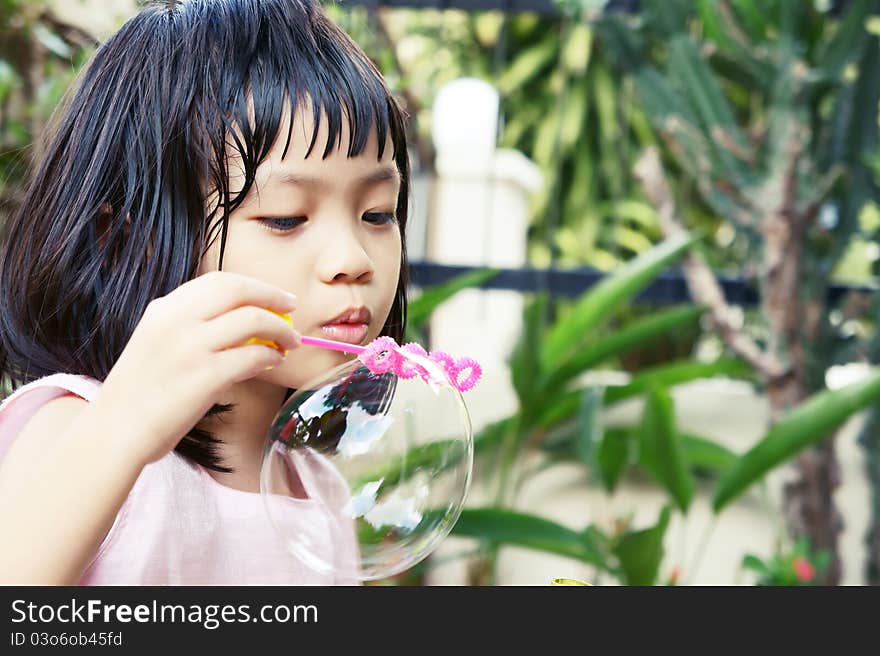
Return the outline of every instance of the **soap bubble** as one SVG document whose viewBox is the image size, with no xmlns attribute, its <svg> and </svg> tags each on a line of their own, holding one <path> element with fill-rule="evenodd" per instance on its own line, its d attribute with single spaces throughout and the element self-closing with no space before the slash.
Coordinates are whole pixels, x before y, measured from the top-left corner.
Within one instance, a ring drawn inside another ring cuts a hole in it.
<svg viewBox="0 0 880 656">
<path fill-rule="evenodd" d="M 375 374 L 356 359 L 339 366 L 293 393 L 272 423 L 264 451 L 261 475 L 261 493 L 269 518 L 291 553 L 312 569 L 340 580 L 366 581 L 387 578 L 407 570 L 428 556 L 450 532 L 461 512 L 469 486 L 473 464 L 473 437 L 469 413 L 461 395 L 435 363 L 413 352 L 402 355 L 430 371 L 430 377 L 403 379 L 392 373 Z"/>
</svg>

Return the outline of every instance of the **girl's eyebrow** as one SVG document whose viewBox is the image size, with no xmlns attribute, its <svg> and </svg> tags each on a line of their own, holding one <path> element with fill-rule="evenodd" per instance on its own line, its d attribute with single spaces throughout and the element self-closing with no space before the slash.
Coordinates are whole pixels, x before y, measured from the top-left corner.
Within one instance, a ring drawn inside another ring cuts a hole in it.
<svg viewBox="0 0 880 656">
<path fill-rule="evenodd" d="M 271 175 L 268 181 L 288 185 L 311 187 L 321 190 L 325 190 L 330 186 L 324 179 L 287 172 L 279 172 Z M 400 174 L 396 167 L 390 166 L 383 166 L 355 181 L 355 188 L 362 188 L 389 181 L 400 182 Z"/>
</svg>

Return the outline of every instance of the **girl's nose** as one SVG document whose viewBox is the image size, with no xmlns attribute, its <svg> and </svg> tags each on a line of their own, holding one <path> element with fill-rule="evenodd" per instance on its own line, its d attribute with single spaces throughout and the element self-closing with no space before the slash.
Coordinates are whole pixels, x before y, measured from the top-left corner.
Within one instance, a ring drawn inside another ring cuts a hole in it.
<svg viewBox="0 0 880 656">
<path fill-rule="evenodd" d="M 331 232 L 325 252 L 320 256 L 322 276 L 327 282 L 365 283 L 371 280 L 374 272 L 374 265 L 359 237 L 353 230 L 342 228 Z"/>
</svg>

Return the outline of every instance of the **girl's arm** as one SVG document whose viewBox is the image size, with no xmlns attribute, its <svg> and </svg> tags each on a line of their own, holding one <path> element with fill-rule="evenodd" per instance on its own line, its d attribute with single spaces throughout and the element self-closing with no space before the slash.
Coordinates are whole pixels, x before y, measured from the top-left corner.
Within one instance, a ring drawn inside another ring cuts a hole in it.
<svg viewBox="0 0 880 656">
<path fill-rule="evenodd" d="M 0 464 L 0 560 L 0 584 L 72 585 L 78 582 L 110 529 L 118 512 L 131 490 L 143 466 L 136 457 L 122 451 L 119 438 L 120 427 L 103 415 L 101 407 L 74 396 L 65 396 L 46 403 L 25 424 Z"/>
<path fill-rule="evenodd" d="M 276 313 L 295 310 L 295 297 L 278 287 L 253 278 L 227 272 L 202 274 L 148 305 L 131 338 L 91 403 L 68 396 L 48 402 L 25 423 L 0 464 L 0 583 L 76 583 L 96 553 L 143 467 L 164 457 L 233 384 L 261 375 L 268 368 L 280 365 L 287 351 L 301 345 L 301 336 Z M 253 339 L 267 340 L 273 345 L 250 343 Z"/>
</svg>

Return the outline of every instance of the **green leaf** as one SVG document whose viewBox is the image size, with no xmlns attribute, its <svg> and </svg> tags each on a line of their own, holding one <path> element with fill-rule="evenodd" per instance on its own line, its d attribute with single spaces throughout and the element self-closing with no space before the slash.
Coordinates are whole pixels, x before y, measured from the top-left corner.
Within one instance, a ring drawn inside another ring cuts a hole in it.
<svg viewBox="0 0 880 656">
<path fill-rule="evenodd" d="M 767 576 L 770 574 L 769 570 L 763 561 L 756 556 L 748 553 L 743 559 L 741 565 L 745 569 L 751 570 L 763 576 Z"/>
<path fill-rule="evenodd" d="M 567 91 L 559 127 L 558 139 L 554 139 L 554 143 L 558 141 L 557 147 L 558 153 L 568 153 L 580 139 L 585 124 L 584 117 L 587 107 L 587 89 L 585 84 L 576 80 L 571 82 L 573 86 Z"/>
<path fill-rule="evenodd" d="M 578 412 L 577 431 L 575 435 L 575 451 L 581 462 L 592 468 L 595 464 L 595 458 L 594 449 L 602 434 L 601 419 L 602 402 L 604 393 L 603 389 L 591 386 L 583 389 L 580 407 Z"/>
<path fill-rule="evenodd" d="M 582 76 L 588 68 L 593 46 L 593 31 L 589 25 L 583 22 L 572 25 L 571 30 L 560 55 L 560 64 L 570 73 Z"/>
<path fill-rule="evenodd" d="M 686 461 L 683 447 L 676 431 L 674 406 L 672 398 L 664 388 L 657 386 L 651 388 L 647 397 L 642 422 L 639 433 L 639 463 L 669 494 L 683 512 L 687 511 L 693 495 L 693 480 Z"/>
<path fill-rule="evenodd" d="M 788 46 L 792 47 L 797 45 L 807 31 L 809 19 L 809 8 L 808 3 L 800 2 L 781 2 L 779 5 L 780 21 L 779 19 L 780 31 L 780 36 L 788 40 Z"/>
<path fill-rule="evenodd" d="M 876 11 L 876 5 L 871 2 L 857 2 L 850 3 L 843 20 L 839 22 L 833 36 L 824 46 L 816 56 L 816 60 L 819 64 L 819 69 L 823 77 L 831 81 L 837 80 L 841 77 L 846 66 L 857 59 L 863 51 L 864 44 L 868 37 L 866 29 L 866 21 L 872 11 Z"/>
<path fill-rule="evenodd" d="M 577 349 L 584 339 L 622 305 L 642 290 L 669 264 L 683 256 L 695 241 L 692 237 L 669 239 L 635 258 L 612 273 L 580 297 L 571 312 L 556 323 L 545 340 L 541 353 L 542 370 L 549 371 L 560 364 L 564 357 Z"/>
<path fill-rule="evenodd" d="M 748 188 L 750 183 L 748 174 L 749 169 L 741 164 L 728 149 L 719 143 L 716 134 L 722 133 L 734 144 L 737 151 L 749 151 L 750 144 L 736 122 L 733 112 L 719 85 L 716 77 L 701 56 L 691 36 L 680 36 L 673 39 L 669 46 L 669 74 L 681 81 L 680 86 L 683 93 L 689 98 L 700 121 L 704 133 L 712 137 L 709 142 L 719 169 L 716 174 L 723 174 L 726 178 L 726 182 L 741 190 Z"/>
<path fill-rule="evenodd" d="M 630 430 L 617 430 L 607 429 L 597 449 L 596 459 L 601 479 L 604 487 L 609 494 L 613 492 L 621 476 L 629 462 L 630 447 L 636 437 Z"/>
<path fill-rule="evenodd" d="M 626 533 L 613 549 L 613 553 L 618 557 L 623 575 L 623 582 L 627 585 L 651 585 L 655 583 L 664 552 L 663 545 L 663 539 L 669 522 L 671 511 L 667 505 L 662 510 L 656 525 L 652 528 Z"/>
<path fill-rule="evenodd" d="M 605 406 L 611 405 L 644 394 L 654 383 L 669 387 L 699 379 L 720 376 L 744 379 L 754 378 L 754 372 L 741 360 L 726 358 L 721 358 L 711 363 L 680 361 L 643 370 L 627 384 L 607 387 L 605 391 Z M 551 396 L 540 404 L 540 410 L 534 421 L 534 425 L 546 429 L 575 415 L 580 399 L 580 390 L 573 390 Z"/>
<path fill-rule="evenodd" d="M 666 40 L 673 35 L 678 34 L 685 30 L 693 13 L 693 0 L 642 0 L 641 5 L 641 11 L 644 15 L 644 19 L 652 29 L 657 31 L 660 38 Z"/>
<path fill-rule="evenodd" d="M 512 353 L 509 360 L 511 371 L 512 383 L 520 402 L 521 410 L 525 415 L 529 415 L 532 403 L 536 401 L 533 391 L 540 376 L 540 364 L 538 360 L 538 350 L 536 346 L 541 340 L 548 301 L 547 294 L 543 292 L 537 294 L 524 311 L 524 320 L 523 329 L 517 344 Z"/>
<path fill-rule="evenodd" d="M 729 53 L 732 59 L 745 68 L 753 75 L 760 71 L 755 69 L 758 65 L 752 45 L 749 41 L 743 38 L 744 34 L 732 12 L 726 13 L 722 11 L 722 5 L 716 0 L 699 0 L 698 5 L 699 13 L 706 40 L 713 42 L 721 49 Z M 729 22 L 731 18 L 734 22 L 732 26 Z"/>
<path fill-rule="evenodd" d="M 754 375 L 752 369 L 741 360 L 730 358 L 721 358 L 713 362 L 707 363 L 688 361 L 678 361 L 644 370 L 638 374 L 627 384 L 616 386 L 611 386 L 606 389 L 605 404 L 613 404 L 640 395 L 656 384 L 668 387 L 699 379 L 723 376 L 734 378 L 751 379 Z"/>
<path fill-rule="evenodd" d="M 545 70 L 555 64 L 558 58 L 558 40 L 547 38 L 526 50 L 515 59 L 512 64 L 508 66 L 497 82 L 497 87 L 502 95 L 507 96 L 527 85 L 532 80 L 543 74 Z"/>
<path fill-rule="evenodd" d="M 765 9 L 765 4 L 762 0 L 761 4 L 756 4 L 755 0 L 733 0 L 732 4 L 743 28 L 748 33 L 750 41 L 757 42 L 763 41 L 764 37 L 768 30 L 769 24 L 768 18 Z"/>
<path fill-rule="evenodd" d="M 607 427 L 596 449 L 596 463 L 603 486 L 609 494 L 613 492 L 620 477 L 630 463 L 630 453 L 639 431 L 639 427 L 627 426 Z M 692 475 L 719 475 L 734 464 L 739 456 L 725 447 L 708 438 L 684 433 L 679 433 L 685 460 L 688 464 Z M 569 457 L 574 456 L 565 452 L 566 440 L 571 441 L 572 437 L 563 435 L 562 439 L 558 439 L 546 448 Z"/>
<path fill-rule="evenodd" d="M 641 346 L 662 335 L 688 327 L 699 319 L 705 311 L 704 307 L 689 305 L 664 310 L 633 322 L 623 328 L 596 339 L 593 343 L 586 346 L 553 371 L 541 386 L 546 391 L 552 392 L 590 368 L 609 358 L 622 355 L 634 348 Z"/>
<path fill-rule="evenodd" d="M 679 117 L 682 122 L 695 126 L 698 121 L 696 115 L 690 105 L 686 103 L 681 94 L 657 69 L 645 66 L 635 74 L 635 82 L 639 98 L 647 113 L 654 125 L 661 130 L 665 127 L 669 117 L 674 116 Z"/>
<path fill-rule="evenodd" d="M 556 554 L 587 562 L 602 568 L 607 568 L 606 557 L 601 548 L 593 539 L 593 534 L 589 531 L 578 532 L 541 517 L 509 510 L 494 508 L 481 508 L 479 509 L 464 509 L 452 532 L 455 536 L 476 538 L 498 544 L 502 543 L 520 546 Z"/>
<path fill-rule="evenodd" d="M 462 290 L 467 288 L 478 287 L 499 274 L 499 269 L 489 268 L 469 272 L 456 277 L 445 283 L 425 289 L 419 297 L 409 302 L 407 309 L 407 325 L 419 330 L 430 317 L 436 308 Z"/>
<path fill-rule="evenodd" d="M 492 448 L 499 445 L 513 424 L 516 416 L 511 416 L 488 424 L 478 431 L 474 436 L 474 451 L 477 456 Z"/>
<path fill-rule="evenodd" d="M 626 19 L 617 12 L 609 13 L 607 12 L 594 22 L 602 48 L 608 61 L 613 62 L 618 74 L 631 72 L 642 66 L 645 60 L 646 45 L 642 33 L 633 29 Z"/>
<path fill-rule="evenodd" d="M 819 392 L 803 402 L 792 410 L 771 429 L 768 434 L 738 460 L 722 477 L 716 487 L 713 499 L 713 507 L 716 513 L 738 497 L 752 484 L 761 478 L 769 471 L 806 448 L 820 442 L 856 412 L 880 400 L 880 372 L 876 372 L 866 379 L 838 390 Z"/>
<path fill-rule="evenodd" d="M 831 144 L 843 144 L 843 149 L 832 146 L 831 162 L 844 162 L 848 167 L 838 194 L 840 208 L 838 225 L 832 230 L 837 240 L 828 256 L 828 262 L 836 262 L 844 253 L 852 233 L 858 231 L 858 218 L 866 203 L 878 197 L 877 177 L 867 164 L 869 157 L 878 150 L 878 122 L 871 112 L 859 111 L 864 107 L 875 107 L 880 101 L 880 86 L 875 81 L 880 78 L 880 39 L 873 35 L 868 41 L 858 61 L 858 76 L 854 84 L 848 86 L 838 94 L 838 101 L 833 111 L 834 123 Z"/>
<path fill-rule="evenodd" d="M 614 80 L 611 73 L 604 67 L 595 67 L 591 76 L 591 81 L 594 88 L 593 101 L 599 123 L 598 135 L 602 152 L 611 152 L 620 147 L 622 136 L 621 132 L 619 103 L 620 87 Z M 603 175 L 604 182 L 609 188 L 612 198 L 618 198 L 624 195 L 623 180 L 627 178 L 629 171 L 622 169 L 620 157 L 600 157 L 599 162 Z"/>
<path fill-rule="evenodd" d="M 15 70 L 4 59 L 0 58 L 0 101 L 3 101 L 11 90 L 17 85 L 21 84 L 21 81 Z"/>
<path fill-rule="evenodd" d="M 736 462 L 738 455 L 725 447 L 710 439 L 703 437 L 687 434 L 680 434 L 681 441 L 686 459 L 693 473 L 706 473 L 719 474 L 729 468 Z"/>
</svg>

